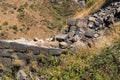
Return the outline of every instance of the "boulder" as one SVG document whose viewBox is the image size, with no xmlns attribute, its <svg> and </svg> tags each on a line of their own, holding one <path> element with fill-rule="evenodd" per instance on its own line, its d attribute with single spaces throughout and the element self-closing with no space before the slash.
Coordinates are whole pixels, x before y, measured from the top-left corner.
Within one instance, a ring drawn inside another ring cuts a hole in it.
<svg viewBox="0 0 120 80">
<path fill-rule="evenodd" d="M 88 29 L 87 31 L 86 29 L 84 36 L 85 34 L 85 37 L 89 38 L 93 38 L 95 33 L 96 33 L 95 30 Z"/>
<path fill-rule="evenodd" d="M 76 26 L 70 26 L 69 28 L 69 32 L 75 31 L 77 28 Z"/>
<path fill-rule="evenodd" d="M 11 55 L 6 48 L 5 51 L 4 49 L 1 53 L 1 56 L 4 57 L 10 58 L 11 56 Z"/>
<path fill-rule="evenodd" d="M 55 37 L 56 40 L 60 42 L 65 41 L 67 39 L 68 35 L 66 34 L 57 34 Z"/>
<path fill-rule="evenodd" d="M 2 62 L 4 66 L 10 68 L 12 66 L 12 62 L 11 58 L 6 58 L 4 57 Z"/>
<path fill-rule="evenodd" d="M 40 46 L 42 47 L 39 47 L 40 51 L 40 53 L 44 54 L 48 54 L 49 52 L 49 48 L 44 46 Z"/>
<path fill-rule="evenodd" d="M 75 35 L 72 40 L 74 42 L 76 42 L 81 39 L 80 38 L 78 35 Z"/>
<path fill-rule="evenodd" d="M 68 48 L 68 44 L 65 42 L 60 42 L 59 46 L 60 44 L 60 48 L 64 49 Z"/>
<path fill-rule="evenodd" d="M 76 20 L 75 18 L 69 18 L 68 21 L 67 25 L 68 23 L 68 26 L 75 26 Z"/>
<path fill-rule="evenodd" d="M 74 34 L 75 36 L 75 31 L 70 32 L 68 33 L 68 37 L 69 39 L 73 38 Z"/>
<path fill-rule="evenodd" d="M 77 20 L 76 18 L 76 26 L 79 27 L 86 27 L 87 26 L 87 22 L 84 20 L 82 20 L 78 18 Z"/>
</svg>

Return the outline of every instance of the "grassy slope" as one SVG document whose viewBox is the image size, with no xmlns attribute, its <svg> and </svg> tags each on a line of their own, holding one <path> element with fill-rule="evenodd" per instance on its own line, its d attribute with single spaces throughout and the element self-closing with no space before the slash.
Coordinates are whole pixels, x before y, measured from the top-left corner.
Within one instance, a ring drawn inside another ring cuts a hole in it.
<svg viewBox="0 0 120 80">
<path fill-rule="evenodd" d="M 40 63 L 39 61 L 34 63 L 33 65 L 35 65 L 34 69 L 35 73 L 36 73 L 44 79 L 53 80 L 87 80 L 119 80 L 120 73 L 119 70 L 120 70 L 119 66 L 120 62 L 119 58 L 120 54 L 120 42 L 118 42 L 113 45 L 111 43 L 118 41 L 120 33 L 119 34 L 120 26 L 119 28 L 120 24 L 118 23 L 117 22 L 114 26 L 114 28 L 112 30 L 108 31 L 107 40 L 105 40 L 103 44 L 101 41 L 101 45 L 105 44 L 106 42 L 110 42 L 109 46 L 111 45 L 111 46 L 106 48 L 101 51 L 99 52 L 101 53 L 96 52 L 95 53 L 93 49 L 90 49 L 90 51 L 81 51 L 76 54 L 75 55 L 70 53 L 69 51 L 65 54 L 64 54 L 60 57 L 47 56 L 41 54 L 40 56 L 39 54 Z M 29 67 L 26 67 L 25 70 L 28 73 L 30 71 Z M 41 64 L 43 65 L 38 65 L 38 63 Z M 78 15 L 79 17 L 79 14 Z M 81 17 L 81 14 L 80 15 Z M 109 34 L 110 33 L 112 34 Z M 115 37 L 112 37 L 113 36 Z"/>
<path fill-rule="evenodd" d="M 41 67 L 39 71 L 39 73 L 42 77 L 43 75 L 45 79 L 56 80 L 119 80 L 120 72 L 119 73 L 120 67 L 120 40 L 120 32 L 119 34 L 120 26 L 119 28 L 120 24 L 118 22 L 116 25 L 115 23 L 114 29 L 111 31 L 116 32 L 116 33 L 112 35 L 116 41 L 114 39 L 114 44 L 109 45 L 109 47 L 106 46 L 106 47 L 99 52 L 95 52 L 91 50 L 89 50 L 81 51 L 76 54 L 72 54 L 68 51 L 65 55 L 64 53 L 60 58 L 57 58 L 53 57 L 52 60 L 54 60 L 50 63 L 48 58 L 48 61 L 46 61 L 48 65 L 46 67 L 44 66 Z M 44 61 L 43 62 L 44 64 Z"/>
<path fill-rule="evenodd" d="M 32 38 L 36 37 L 41 38 L 45 38 L 49 37 L 53 35 L 65 24 L 66 24 L 66 19 L 71 16 L 75 14 L 75 13 L 79 8 L 79 6 L 75 4 L 72 0 L 66 1 L 65 0 L 63 4 L 51 3 L 50 4 L 50 0 L 1 0 L 0 3 L 0 19 L 1 17 L 0 24 L 0 34 L 1 38 L 16 38 L 23 37 Z"/>
<path fill-rule="evenodd" d="M 94 0 L 90 0 L 87 4 L 86 8 L 85 9 L 84 8 L 82 12 L 78 12 L 73 16 L 76 18 L 83 18 L 93 12 L 94 12 L 99 9 L 104 5 L 105 1 L 106 0 L 96 0 L 98 1 Z M 92 6 L 91 7 L 91 5 L 92 5 Z"/>
</svg>

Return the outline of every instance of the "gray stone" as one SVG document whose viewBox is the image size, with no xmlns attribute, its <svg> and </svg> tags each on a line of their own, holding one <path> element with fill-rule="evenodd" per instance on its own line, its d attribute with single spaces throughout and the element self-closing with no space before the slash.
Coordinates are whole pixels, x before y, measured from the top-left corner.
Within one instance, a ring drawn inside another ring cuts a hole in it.
<svg viewBox="0 0 120 80">
<path fill-rule="evenodd" d="M 40 52 L 40 48 L 36 46 L 27 46 L 27 52 L 33 52 L 35 54 L 39 54 Z"/>
<path fill-rule="evenodd" d="M 93 38 L 95 33 L 97 33 L 93 30 L 89 29 L 85 31 L 85 37 L 92 38 Z"/>
<path fill-rule="evenodd" d="M 87 27 L 87 22 L 83 20 L 79 19 L 76 19 L 76 26 L 79 27 Z"/>
<path fill-rule="evenodd" d="M 12 42 L 10 44 L 10 48 L 14 50 L 14 51 L 21 52 L 26 52 L 27 48 L 26 50 L 26 45 L 18 43 Z"/>
<path fill-rule="evenodd" d="M 77 28 L 76 26 L 70 26 L 69 28 L 69 32 L 75 31 Z"/>
<path fill-rule="evenodd" d="M 12 66 L 12 62 L 11 58 L 3 58 L 3 61 L 2 62 L 4 66 L 10 68 Z"/>
<path fill-rule="evenodd" d="M 44 54 L 48 54 L 49 52 L 49 48 L 45 47 L 40 47 L 40 53 Z"/>
<path fill-rule="evenodd" d="M 78 35 L 75 35 L 72 40 L 74 42 L 76 42 L 81 39 L 80 38 Z"/>
<path fill-rule="evenodd" d="M 56 40 L 62 42 L 60 41 L 65 41 L 68 36 L 67 34 L 58 34 L 55 36 Z"/>
<path fill-rule="evenodd" d="M 0 63 L 2 63 L 3 59 L 4 58 L 0 56 Z"/>
<path fill-rule="evenodd" d="M 65 42 L 60 42 L 60 48 L 64 49 L 68 48 L 68 44 Z"/>
<path fill-rule="evenodd" d="M 18 52 L 15 54 L 17 54 L 16 59 L 17 57 L 17 55 L 20 59 L 25 60 L 26 60 L 27 57 L 26 54 Z"/>
<path fill-rule="evenodd" d="M 7 48 L 6 50 L 3 50 L 1 54 L 2 57 L 5 57 L 10 58 L 11 56 L 12 55 L 8 52 Z"/>
<path fill-rule="evenodd" d="M 58 48 L 49 48 L 49 54 L 54 55 L 60 55 L 62 52 L 62 50 Z"/>
<path fill-rule="evenodd" d="M 10 47 L 9 43 L 4 41 L 0 41 L 0 48 L 9 48 Z"/>
<path fill-rule="evenodd" d="M 80 7 L 83 8 L 85 7 L 86 3 L 86 1 L 84 0 L 79 0 Z"/>
<path fill-rule="evenodd" d="M 69 18 L 68 21 L 67 25 L 68 23 L 68 26 L 75 26 L 76 20 L 75 18 Z"/>
<path fill-rule="evenodd" d="M 75 31 L 70 32 L 68 33 L 68 37 L 69 39 L 73 38 L 74 34 L 75 36 Z"/>
</svg>

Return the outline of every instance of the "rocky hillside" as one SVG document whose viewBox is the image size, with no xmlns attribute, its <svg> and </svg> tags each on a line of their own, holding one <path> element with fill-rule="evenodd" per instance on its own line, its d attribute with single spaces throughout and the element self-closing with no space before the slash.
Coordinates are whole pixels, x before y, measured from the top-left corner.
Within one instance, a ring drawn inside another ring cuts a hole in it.
<svg viewBox="0 0 120 80">
<path fill-rule="evenodd" d="M 73 0 L 68 1 L 66 0 L 58 0 L 58 2 L 53 1 L 49 0 L 0 0 L 0 19 L 1 17 L 0 24 L 0 34 L 1 38 L 8 38 L 10 39 L 23 37 L 32 38 L 36 37 L 40 38 L 44 38 L 49 37 L 54 34 L 60 29 L 61 29 L 64 24 L 66 24 L 66 19 L 71 16 L 73 16 L 76 12 L 77 11 L 81 10 L 80 8 L 81 6 Z"/>
<path fill-rule="evenodd" d="M 0 80 L 45 80 L 95 80 L 119 80 L 119 51 L 119 45 L 120 32 L 119 34 L 120 26 L 120 2 L 116 0 L 116 3 L 112 0 L 100 0 L 97 1 L 93 0 L 45 0 L 16 0 L 0 0 L 0 7 L 1 11 L 0 13 L 1 17 L 0 26 L 1 37 L 0 44 Z M 117 41 L 118 42 L 113 44 L 116 44 L 101 50 L 102 47 L 107 45 Z M 27 38 L 39 37 L 38 38 L 30 39 Z M 63 27 L 67 24 L 67 27 Z"/>
</svg>

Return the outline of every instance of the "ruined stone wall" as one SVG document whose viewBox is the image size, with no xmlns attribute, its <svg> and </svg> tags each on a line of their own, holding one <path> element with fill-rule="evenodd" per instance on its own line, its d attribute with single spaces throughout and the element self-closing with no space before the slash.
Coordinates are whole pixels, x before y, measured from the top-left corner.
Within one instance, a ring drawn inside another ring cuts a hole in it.
<svg viewBox="0 0 120 80">
<path fill-rule="evenodd" d="M 0 41 L 0 65 L 1 63 L 4 67 L 11 68 L 12 64 L 13 64 L 14 60 L 19 59 L 17 60 L 21 60 L 26 64 L 27 64 L 27 60 L 30 58 L 31 60 L 35 60 L 39 57 L 37 56 L 42 53 L 43 54 L 58 55 L 60 55 L 62 50 L 58 48 L 52 48 L 46 47 L 32 46 L 18 43 L 14 42 L 12 42 Z"/>
</svg>

